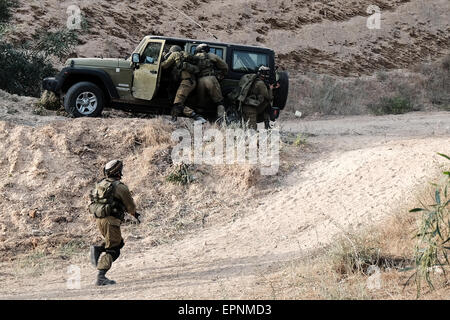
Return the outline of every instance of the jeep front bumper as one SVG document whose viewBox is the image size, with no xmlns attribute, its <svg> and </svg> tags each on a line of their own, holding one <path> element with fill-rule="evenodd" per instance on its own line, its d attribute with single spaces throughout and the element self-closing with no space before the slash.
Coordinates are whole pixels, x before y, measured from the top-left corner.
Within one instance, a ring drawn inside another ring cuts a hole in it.
<svg viewBox="0 0 450 320">
<path fill-rule="evenodd" d="M 48 77 L 50 78 L 45 78 L 42 85 L 44 90 L 50 91 L 56 93 L 58 84 L 58 80 L 54 77 Z"/>
</svg>

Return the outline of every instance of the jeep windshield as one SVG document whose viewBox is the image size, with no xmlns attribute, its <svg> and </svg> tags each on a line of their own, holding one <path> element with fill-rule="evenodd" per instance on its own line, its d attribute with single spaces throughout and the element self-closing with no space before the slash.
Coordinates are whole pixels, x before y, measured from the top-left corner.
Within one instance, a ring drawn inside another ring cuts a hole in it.
<svg viewBox="0 0 450 320">
<path fill-rule="evenodd" d="M 269 58 L 267 54 L 250 52 L 246 51 L 234 50 L 233 53 L 232 67 L 233 71 L 238 72 L 246 73 L 253 72 L 257 72 L 260 66 L 269 66 Z"/>
</svg>

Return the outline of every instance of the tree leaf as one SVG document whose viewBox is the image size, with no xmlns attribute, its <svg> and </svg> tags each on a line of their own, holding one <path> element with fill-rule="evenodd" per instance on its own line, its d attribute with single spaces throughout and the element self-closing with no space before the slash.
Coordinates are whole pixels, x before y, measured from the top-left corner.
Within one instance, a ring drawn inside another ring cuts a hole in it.
<svg viewBox="0 0 450 320">
<path fill-rule="evenodd" d="M 415 208 L 409 211 L 411 213 L 416 212 L 425 211 L 425 209 L 421 208 Z"/>
<path fill-rule="evenodd" d="M 437 154 L 439 155 L 449 160 L 450 160 L 450 157 L 444 154 L 440 153 Z"/>
</svg>

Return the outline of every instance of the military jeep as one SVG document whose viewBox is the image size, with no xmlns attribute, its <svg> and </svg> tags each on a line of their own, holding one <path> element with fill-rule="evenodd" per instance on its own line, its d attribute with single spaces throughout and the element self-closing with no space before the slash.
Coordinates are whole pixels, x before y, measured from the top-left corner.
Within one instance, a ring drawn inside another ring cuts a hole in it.
<svg viewBox="0 0 450 320">
<path fill-rule="evenodd" d="M 47 78 L 43 80 L 43 89 L 53 92 L 62 99 L 66 111 L 75 117 L 95 117 L 100 116 L 104 108 L 115 108 L 131 112 L 150 113 L 157 115 L 170 115 L 172 105 L 171 96 L 167 89 L 171 81 L 169 76 L 164 73 L 170 73 L 162 71 L 160 65 L 169 49 L 173 45 L 179 45 L 187 52 L 193 53 L 200 42 L 209 44 L 211 52 L 222 58 L 229 66 L 229 73 L 221 82 L 222 91 L 225 98 L 237 85 L 243 75 L 256 72 L 261 65 L 269 66 L 272 71 L 271 82 L 280 84 L 279 88 L 274 90 L 274 101 L 270 119 L 275 120 L 286 105 L 289 83 L 288 73 L 284 72 L 278 72 L 275 63 L 275 55 L 273 50 L 267 48 L 215 42 L 157 36 L 146 36 L 137 47 L 128 59 L 80 58 L 72 58 L 68 60 L 60 73 L 55 78 Z M 198 99 L 198 94 L 194 91 L 187 100 L 186 105 L 192 108 L 213 122 L 217 113 L 213 104 L 207 99 Z M 264 118 L 257 121 L 262 122 Z"/>
</svg>

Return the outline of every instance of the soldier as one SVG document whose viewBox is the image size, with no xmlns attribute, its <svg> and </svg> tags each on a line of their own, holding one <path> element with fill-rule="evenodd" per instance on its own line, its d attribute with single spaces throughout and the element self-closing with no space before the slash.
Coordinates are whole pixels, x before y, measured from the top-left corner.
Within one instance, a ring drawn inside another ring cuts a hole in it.
<svg viewBox="0 0 450 320">
<path fill-rule="evenodd" d="M 199 89 L 198 94 L 200 98 L 205 98 L 205 89 L 212 100 L 216 104 L 218 117 L 223 117 L 225 110 L 224 105 L 224 100 L 219 82 L 221 80 L 228 74 L 228 64 L 216 55 L 210 52 L 210 47 L 206 44 L 200 44 L 195 51 L 195 58 L 197 62 L 197 65 L 200 69 L 198 77 L 198 87 Z M 218 69 L 218 75 L 216 72 Z"/>
<path fill-rule="evenodd" d="M 257 74 L 249 74 L 245 75 L 241 78 L 237 89 L 230 93 L 229 98 L 234 101 L 235 101 L 243 115 L 244 120 L 247 122 L 250 129 L 257 130 L 257 121 L 258 115 L 264 113 L 264 119 L 267 124 L 269 121 L 269 114 L 267 112 L 271 105 L 273 100 L 273 92 L 272 94 L 273 85 L 269 85 L 270 73 L 270 68 L 262 65 L 258 70 Z"/>
<path fill-rule="evenodd" d="M 195 76 L 195 73 L 198 72 L 198 68 L 192 64 L 188 62 L 190 55 L 182 50 L 180 46 L 175 45 L 170 48 L 169 52 L 169 56 L 165 61 L 161 63 L 161 68 L 164 70 L 171 70 L 173 84 L 181 82 L 177 90 L 172 109 L 172 117 L 174 122 L 179 114 L 184 114 L 184 115 L 202 123 L 206 123 L 205 119 L 196 113 L 190 108 L 185 105 L 186 100 L 191 92 L 195 89 L 197 84 Z"/>
<path fill-rule="evenodd" d="M 91 213 L 95 215 L 97 225 L 104 240 L 102 246 L 91 246 L 90 254 L 91 262 L 98 270 L 98 275 L 96 285 L 101 286 L 115 284 L 115 281 L 106 278 L 105 274 L 110 269 L 112 264 L 120 256 L 120 251 L 124 245 L 124 241 L 121 235 L 120 225 L 124 218 L 126 212 L 138 219 L 139 215 L 136 211 L 135 203 L 127 186 L 121 182 L 123 165 L 122 161 L 118 160 L 114 160 L 107 163 L 104 169 L 105 178 L 101 182 L 97 183 L 95 188 L 91 195 L 91 203 L 89 207 Z M 101 253 L 105 254 L 100 258 Z"/>
</svg>

